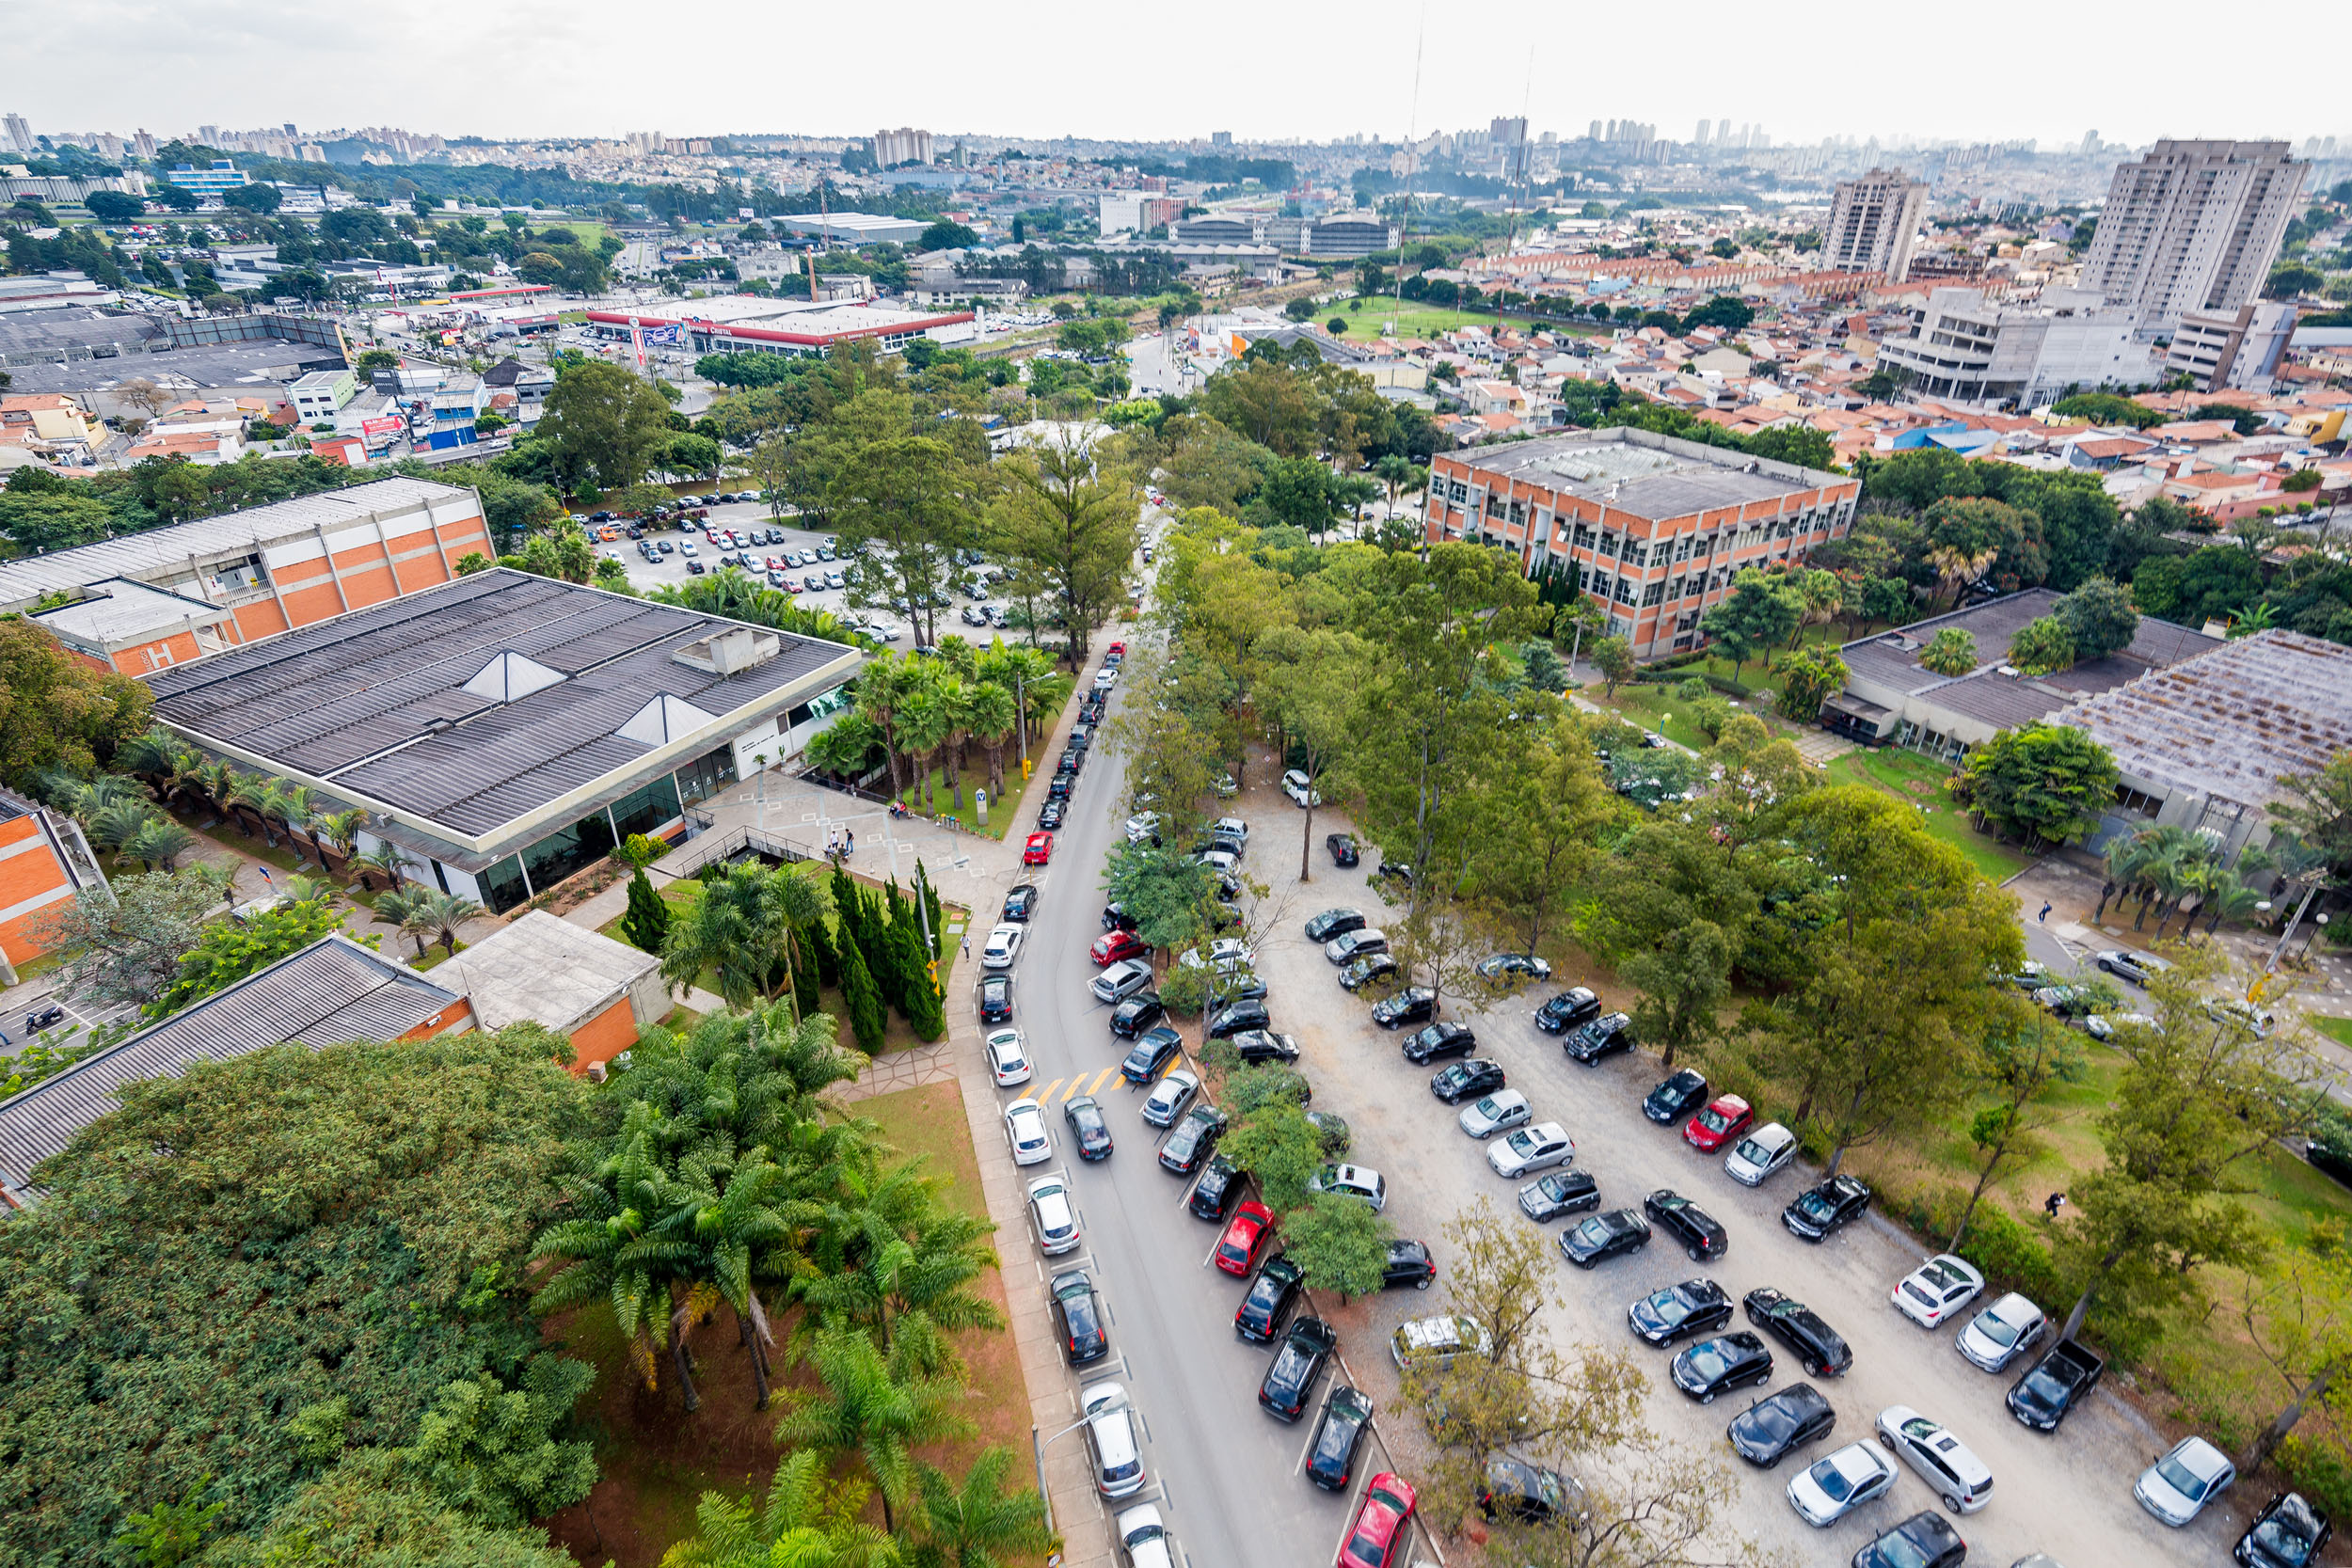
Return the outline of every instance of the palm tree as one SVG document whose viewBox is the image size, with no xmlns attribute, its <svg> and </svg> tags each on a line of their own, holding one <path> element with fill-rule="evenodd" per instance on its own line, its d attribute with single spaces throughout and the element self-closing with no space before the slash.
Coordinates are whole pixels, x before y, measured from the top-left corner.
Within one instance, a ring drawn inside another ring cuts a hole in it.
<svg viewBox="0 0 2352 1568">
<path fill-rule="evenodd" d="M 863 1483 L 830 1485 L 817 1451 L 805 1449 L 787 1456 L 773 1473 L 765 1502 L 756 1512 L 749 1499 L 739 1502 L 719 1492 L 704 1492 L 696 1507 L 696 1535 L 672 1545 L 662 1560 L 666 1568 L 898 1568 L 904 1561 L 898 1544 L 882 1530 L 859 1520 L 869 1490 Z"/>
<path fill-rule="evenodd" d="M 918 1498 L 912 1532 L 916 1538 L 913 1558 L 915 1568 L 1003 1568 L 1008 1559 L 1033 1560 L 1052 1544 L 1053 1532 L 1044 1525 L 1042 1500 L 1034 1490 L 1004 1496 L 1004 1482 L 1016 1456 L 1011 1449 L 1000 1446 L 988 1448 L 974 1463 L 960 1488 L 946 1474 L 928 1465 L 918 1465 L 916 1482 Z"/>
<path fill-rule="evenodd" d="M 436 889 L 425 889 L 417 894 L 413 909 L 415 913 L 436 936 L 448 953 L 453 956 L 457 947 L 457 927 L 467 921 L 486 914 L 486 910 L 473 899 Z"/>
<path fill-rule="evenodd" d="M 981 679 L 967 689 L 963 717 L 967 730 L 987 748 L 989 786 L 993 796 L 1001 797 L 1004 791 L 1004 748 L 1014 733 L 1016 719 L 1013 690 L 993 679 Z"/>
<path fill-rule="evenodd" d="M 373 903 L 373 915 L 375 921 L 394 927 L 397 930 L 411 935 L 416 943 L 416 958 L 421 960 L 426 955 L 426 935 L 435 929 L 435 922 L 425 901 L 434 890 L 396 887 L 379 895 Z"/>
<path fill-rule="evenodd" d="M 933 676 L 900 698 L 897 726 L 899 742 L 909 753 L 917 776 L 916 805 L 930 811 L 932 797 L 930 758 L 933 752 L 943 747 L 953 730 L 953 719 L 945 700 L 940 680 Z"/>
<path fill-rule="evenodd" d="M 1399 492 L 1425 478 L 1424 471 L 1408 458 L 1395 453 L 1385 455 L 1373 465 L 1371 474 L 1386 487 L 1388 508 L 1393 511 Z"/>
<path fill-rule="evenodd" d="M 404 880 L 401 860 L 396 849 L 387 842 L 380 849 L 354 852 L 347 857 L 345 869 L 358 876 L 363 884 L 375 878 L 382 878 L 389 893 L 397 893 L 402 889 Z"/>
<path fill-rule="evenodd" d="M 809 1448 L 840 1456 L 856 1456 L 882 1498 L 885 1529 L 897 1533 L 896 1510 L 905 1506 L 918 1483 L 913 1450 L 916 1446 L 967 1436 L 974 1428 L 959 1408 L 972 1395 L 956 1381 L 921 1376 L 885 1357 L 866 1334 L 846 1325 L 819 1332 L 805 1357 L 823 1386 L 788 1393 L 787 1408 L 774 1429 L 780 1447 Z"/>
<path fill-rule="evenodd" d="M 898 733 L 899 706 L 913 687 L 914 674 L 908 661 L 887 652 L 871 659 L 856 679 L 855 707 L 876 726 L 884 748 L 891 779 L 891 796 L 897 799 L 902 792 L 900 760 L 903 748 Z"/>
<path fill-rule="evenodd" d="M 880 730 L 862 714 L 853 711 L 841 714 L 834 721 L 810 738 L 804 750 L 804 761 L 811 768 L 854 783 L 864 772 L 872 751 L 882 742 Z"/>
<path fill-rule="evenodd" d="M 913 1217 L 894 1220 L 888 1210 L 870 1207 L 828 1210 L 829 1238 L 849 1244 L 836 1248 L 818 1239 L 794 1278 L 793 1294 L 827 1323 L 851 1323 L 870 1330 L 883 1352 L 928 1376 L 961 1375 L 961 1362 L 946 1336 L 969 1329 L 992 1330 L 1004 1326 L 1003 1312 L 967 1286 L 998 1260 L 986 1239 L 993 1227 L 985 1220 L 946 1209 L 929 1185 L 904 1170 L 887 1179 L 903 1181 L 918 1206 Z M 822 1267 L 813 1259 L 830 1251 L 838 1259 L 836 1267 Z"/>
<path fill-rule="evenodd" d="M 961 816 L 963 806 L 961 781 L 964 749 L 970 737 L 970 724 L 968 711 L 970 688 L 961 677 L 950 675 L 941 681 L 939 691 L 940 705 L 946 731 L 942 742 L 942 765 L 957 814 Z"/>
<path fill-rule="evenodd" d="M 237 812 L 240 831 L 244 836 L 252 837 L 252 832 L 246 819 L 247 816 L 262 828 L 266 845 L 274 847 L 278 840 L 270 829 L 273 788 L 272 783 L 257 775 L 233 772 L 222 803 Z"/>
<path fill-rule="evenodd" d="M 136 830 L 118 846 L 119 852 L 137 860 L 150 870 L 173 871 L 176 858 L 193 848 L 198 842 L 194 833 L 181 823 L 161 816 L 149 815 Z"/>
<path fill-rule="evenodd" d="M 745 1008 L 770 990 L 770 979 L 787 949 L 788 921 L 778 879 L 757 863 L 731 866 L 725 876 L 707 882 L 702 898 L 679 910 L 665 939 L 661 973 L 671 984 L 691 986 L 706 968 L 715 970 L 720 992 L 732 1008 Z"/>
<path fill-rule="evenodd" d="M 217 816 L 226 817 L 230 814 L 232 799 L 239 774 L 225 762 L 205 762 L 190 769 L 189 783 L 208 800 Z"/>
<path fill-rule="evenodd" d="M 119 851 L 150 823 L 157 820 L 151 805 L 143 798 L 109 800 L 92 809 L 76 813 L 92 843 L 103 848 Z"/>
<path fill-rule="evenodd" d="M 296 873 L 287 878 L 280 891 L 288 900 L 298 903 L 318 903 L 331 907 L 340 891 L 336 885 L 320 877 Z"/>
<path fill-rule="evenodd" d="M 316 792 L 310 785 L 274 779 L 269 791 L 270 808 L 285 829 L 289 840 L 303 840 L 314 853 L 318 847 L 316 838 L 310 831 L 310 825 L 319 813 L 322 802 Z"/>
<path fill-rule="evenodd" d="M 767 1348 L 774 1338 L 755 1277 L 789 1272 L 789 1263 L 777 1258 L 795 1231 L 787 1211 L 790 1174 L 770 1159 L 766 1148 L 755 1146 L 739 1159 L 709 1159 L 702 1148 L 681 1160 L 674 1181 L 665 1185 L 662 1215 L 653 1223 L 653 1233 L 669 1238 L 675 1249 L 667 1264 L 674 1275 L 688 1283 L 690 1299 L 706 1288 L 732 1306 L 739 1323 L 739 1341 L 750 1354 L 757 1393 L 756 1409 L 767 1409 L 771 1396 Z"/>
<path fill-rule="evenodd" d="M 2106 878 L 2092 925 L 2099 925 L 2103 920 L 2105 909 L 2111 900 L 2128 896 L 2140 876 L 2144 855 L 2138 834 L 2120 834 L 2108 842 L 2105 850 Z"/>
<path fill-rule="evenodd" d="M 673 1340 L 674 1313 L 668 1260 L 675 1251 L 673 1241 L 649 1235 L 650 1216 L 661 1211 L 666 1179 L 655 1133 L 661 1118 L 655 1107 L 641 1101 L 630 1103 L 613 1150 L 593 1172 L 573 1181 L 573 1205 L 580 1216 L 549 1226 L 534 1242 L 529 1260 L 562 1259 L 560 1267 L 532 1300 L 532 1310 L 542 1317 L 603 1301 L 611 1305 L 634 1363 L 648 1388 L 657 1388 L 657 1352 L 671 1349 L 690 1413 L 699 1405 L 681 1341 Z"/>
<path fill-rule="evenodd" d="M 2207 894 L 2197 912 L 2206 919 L 2205 932 L 2209 942 L 2214 937 L 2219 925 L 2226 920 L 2236 925 L 2251 916 L 2263 901 L 2260 893 L 2233 877 Z"/>
</svg>

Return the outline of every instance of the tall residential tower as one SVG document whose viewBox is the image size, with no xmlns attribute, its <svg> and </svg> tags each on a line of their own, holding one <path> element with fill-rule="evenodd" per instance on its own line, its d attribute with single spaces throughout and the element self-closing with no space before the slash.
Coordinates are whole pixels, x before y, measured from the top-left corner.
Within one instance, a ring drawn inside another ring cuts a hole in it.
<svg viewBox="0 0 2352 1568">
<path fill-rule="evenodd" d="M 2085 264 L 2082 284 L 2134 312 L 2143 337 L 2168 336 L 2187 312 L 2233 312 L 2255 297 L 2277 256 L 2311 166 L 2291 160 L 2286 141 L 2162 141 L 2140 160 L 2118 166 Z"/>
<path fill-rule="evenodd" d="M 1905 280 L 1923 214 L 1928 185 L 1899 169 L 1873 168 L 1859 178 L 1837 183 L 1830 222 L 1823 240 L 1824 263 L 1833 270 L 1882 273 L 1889 283 Z"/>
</svg>

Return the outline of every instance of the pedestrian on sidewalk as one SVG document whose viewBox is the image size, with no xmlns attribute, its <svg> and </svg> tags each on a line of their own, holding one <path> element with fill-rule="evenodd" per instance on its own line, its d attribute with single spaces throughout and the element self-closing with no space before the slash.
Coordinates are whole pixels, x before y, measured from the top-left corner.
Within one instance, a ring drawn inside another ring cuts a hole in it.
<svg viewBox="0 0 2352 1568">
<path fill-rule="evenodd" d="M 2053 907 L 2053 902 L 2045 901 L 2037 917 L 2038 923 L 2046 925 L 2046 919 Z"/>
<path fill-rule="evenodd" d="M 969 939 L 968 931 L 961 937 L 961 957 L 968 961 L 970 958 Z"/>
<path fill-rule="evenodd" d="M 850 830 L 846 832 L 846 841 L 845 855 L 853 856 L 855 850 L 854 831 Z"/>
</svg>

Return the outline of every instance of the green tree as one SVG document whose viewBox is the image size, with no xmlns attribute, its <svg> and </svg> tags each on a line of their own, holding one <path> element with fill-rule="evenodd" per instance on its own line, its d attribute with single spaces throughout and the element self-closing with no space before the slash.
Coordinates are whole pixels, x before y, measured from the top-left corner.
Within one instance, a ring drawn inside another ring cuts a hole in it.
<svg viewBox="0 0 2352 1568">
<path fill-rule="evenodd" d="M 1662 1067 L 1671 1068 L 1678 1052 L 1700 1044 L 1714 1029 L 1717 1010 L 1728 993 L 1734 950 L 1722 927 L 1702 917 L 1667 933 L 1656 945 L 1633 955 L 1623 966 L 1624 978 L 1641 992 L 1632 1013 L 1637 1037 L 1661 1049 Z"/>
<path fill-rule="evenodd" d="M 1799 723 L 1809 723 L 1818 719 L 1823 703 L 1843 689 L 1849 676 L 1848 668 L 1836 652 L 1825 647 L 1797 649 L 1780 661 L 1779 671 L 1783 683 L 1774 706 L 1782 716 Z"/>
<path fill-rule="evenodd" d="M 36 553 L 90 544 L 108 537 L 117 524 L 114 511 L 93 496 L 70 492 L 20 492 L 0 489 L 0 528 L 23 553 Z"/>
<path fill-rule="evenodd" d="M 2062 419 L 2083 419 L 2096 425 L 2127 425 L 2136 429 L 2146 429 L 2165 422 L 2170 416 L 2125 397 L 2106 392 L 2074 393 L 2055 403 L 2050 411 Z"/>
<path fill-rule="evenodd" d="M 63 958 L 57 987 L 70 996 L 99 1005 L 146 1006 L 171 986 L 179 973 L 181 956 L 196 948 L 203 937 L 205 919 L 223 903 L 217 889 L 196 878 L 160 873 L 114 878 L 111 889 L 84 889 L 43 917 L 37 932 L 40 948 Z"/>
<path fill-rule="evenodd" d="M 965 1437 L 974 1428 L 961 1409 L 969 1395 L 955 1382 L 910 1375 L 892 1364 L 864 1332 L 834 1327 L 819 1332 L 806 1356 L 820 1386 L 792 1391 L 775 1430 L 778 1444 L 855 1460 L 877 1487 L 886 1531 L 897 1532 L 897 1515 L 917 1494 L 919 1468 L 913 1453 L 916 1447 Z"/>
<path fill-rule="evenodd" d="M 2042 616 L 2020 628 L 2012 637 L 2007 652 L 2007 661 L 2026 675 L 2040 675 L 2069 670 L 2076 660 L 2076 648 L 2070 626 L 2058 614 Z"/>
<path fill-rule="evenodd" d="M 2012 1162 L 2031 1159 L 2041 1149 L 2040 1132 L 2057 1119 L 2057 1110 L 2040 1102 L 2044 1090 L 2057 1082 L 2076 1083 L 2084 1076 L 2085 1063 L 2077 1036 L 2046 1012 L 2030 1006 L 2021 997 L 2010 997 L 1996 1009 L 1976 1053 L 1975 1074 L 1989 1101 L 1978 1107 L 1969 1124 L 1969 1138 L 1982 1158 L 1979 1177 L 1954 1229 L 1948 1250 L 1960 1249 L 1983 1193 Z"/>
<path fill-rule="evenodd" d="M 1252 651 L 1260 664 L 1255 705 L 1277 720 L 1284 748 L 1300 752 L 1310 788 L 1302 817 L 1300 881 L 1310 880 L 1314 847 L 1314 816 L 1323 777 L 1353 721 L 1369 651 L 1360 639 L 1343 630 L 1278 625 L 1252 641 Z"/>
<path fill-rule="evenodd" d="M 1065 657 L 1073 671 L 1086 663 L 1091 635 L 1124 602 L 1125 571 L 1137 545 L 1138 492 L 1128 475 L 1104 464 L 1073 436 L 1061 436 L 1010 456 L 994 466 L 1002 490 L 988 516 L 992 546 L 1018 568 L 1033 575 L 1058 608 L 1067 637 Z"/>
<path fill-rule="evenodd" d="M 1919 655 L 1921 666 L 1935 673 L 1955 677 L 1967 674 L 1977 667 L 1979 657 L 1974 636 L 1963 627 L 1947 626 L 1938 630 Z"/>
<path fill-rule="evenodd" d="M 1631 678 L 1636 669 L 1636 662 L 1627 637 L 1612 634 L 1596 640 L 1586 656 L 1603 679 L 1605 695 L 1612 697 L 1618 687 Z M 1736 652 L 1731 642 L 1725 641 L 1725 652 L 1735 652 L 1735 657 L 1743 662 L 1744 656 Z"/>
<path fill-rule="evenodd" d="M 405 1459 L 426 1484 L 470 1515 L 487 1524 L 516 1526 L 551 1515 L 585 1497 L 597 1478 L 592 1442 L 555 1436 L 569 1420 L 572 1408 L 594 1382 L 596 1369 L 584 1362 L 541 1353 L 525 1364 L 518 1387 L 510 1388 L 487 1371 L 445 1385 L 424 1418 Z"/>
<path fill-rule="evenodd" d="M 1482 895 L 1528 953 L 1536 951 L 1552 912 L 1581 885 L 1603 831 L 1617 810 L 1599 770 L 1588 737 L 1572 713 L 1555 705 L 1549 714 L 1528 722 L 1515 744 L 1503 748 L 1481 795 L 1488 821 L 1474 869 Z"/>
<path fill-rule="evenodd" d="M 1564 691 L 1568 679 L 1567 669 L 1552 643 L 1543 639 L 1531 639 L 1520 645 L 1519 652 L 1528 685 L 1536 689 L 1556 694 Z"/>
<path fill-rule="evenodd" d="M 1255 1176 L 1269 1206 L 1279 1215 L 1289 1215 L 1308 1200 L 1307 1186 L 1325 1160 L 1319 1133 L 1295 1102 L 1286 1099 L 1266 1103 L 1239 1117 L 1232 1131 L 1220 1141 L 1220 1151 L 1239 1168 Z"/>
<path fill-rule="evenodd" d="M 1004 1568 L 1009 1560 L 1033 1558 L 1052 1544 L 1053 1532 L 1044 1526 L 1042 1500 L 1035 1491 L 1019 1491 L 1008 1496 L 1003 1489 L 1015 1459 L 1011 1449 L 994 1446 L 981 1452 L 960 1485 L 943 1472 L 926 1464 L 917 1467 L 919 1501 L 914 1521 L 912 1568 Z"/>
<path fill-rule="evenodd" d="M 2249 1341 L 2258 1349 L 2280 1386 L 2283 1403 L 2238 1458 L 2240 1474 L 2256 1474 L 2313 1405 L 2326 1405 L 2337 1382 L 2352 1365 L 2352 1251 L 2347 1251 L 2342 1221 L 2327 1221 L 2315 1227 L 2301 1243 L 2275 1250 L 2260 1269 L 2246 1275 L 2239 1295 L 2240 1315 Z"/>
<path fill-rule="evenodd" d="M 2324 766 L 2310 773 L 2284 776 L 2279 781 L 2282 799 L 2272 806 L 2272 814 L 2324 861 L 2336 881 L 2352 881 L 2352 750 L 2336 752 Z"/>
<path fill-rule="evenodd" d="M 588 362 L 566 371 L 548 395 L 532 440 L 548 451 L 556 470 L 573 487 L 592 483 L 600 489 L 617 489 L 640 482 L 670 442 L 666 402 L 656 388 L 623 366 Z"/>
<path fill-rule="evenodd" d="M 135 196 L 110 190 L 91 191 L 85 198 L 84 205 L 100 222 L 110 224 L 133 222 L 145 211 L 145 201 Z"/>
<path fill-rule="evenodd" d="M 2082 838 L 2094 829 L 2114 798 L 2121 773 L 2112 753 L 2080 728 L 2060 724 L 2041 724 L 2000 732 L 1972 752 L 1955 788 L 1956 796 L 1979 816 L 2032 844 L 2062 844 Z"/>
<path fill-rule="evenodd" d="M 671 906 L 653 888 L 643 868 L 633 871 L 628 888 L 627 908 L 621 929 L 630 942 L 644 951 L 659 956 L 662 954 L 672 920 Z"/>
<path fill-rule="evenodd" d="M 764 1504 L 756 1509 L 749 1498 L 739 1502 L 719 1491 L 704 1492 L 696 1507 L 696 1533 L 672 1545 L 662 1559 L 662 1568 L 773 1568 L 782 1563 L 797 1568 L 893 1568 L 899 1560 L 898 1545 L 886 1532 L 860 1519 L 871 1488 L 860 1481 L 829 1485 L 818 1452 L 805 1449 L 786 1457 L 773 1473 Z"/>
<path fill-rule="evenodd" d="M 144 685 L 129 676 L 99 672 L 67 653 L 44 629 L 20 618 L 0 619 L 0 779 L 22 783 L 37 769 L 58 768 L 87 773 L 150 727 L 153 699 Z"/>
<path fill-rule="evenodd" d="M 1307 1288 L 1335 1291 L 1344 1299 L 1377 1292 L 1382 1287 L 1392 1227 L 1362 1200 L 1336 1194 L 1318 1194 L 1282 1217 L 1286 1255 L 1300 1267 Z"/>
<path fill-rule="evenodd" d="M 341 927 L 341 913 L 323 901 L 289 903 L 247 918 L 216 921 L 204 927 L 196 944 L 181 956 L 174 977 L 143 1010 L 150 1021 L 163 1019 L 309 946 Z"/>
<path fill-rule="evenodd" d="M 2052 611 L 2072 634 L 2076 657 L 2089 661 L 2109 657 L 2129 646 L 2137 629 L 2139 618 L 2128 591 L 2106 577 L 2094 577 L 2057 601 Z"/>
</svg>

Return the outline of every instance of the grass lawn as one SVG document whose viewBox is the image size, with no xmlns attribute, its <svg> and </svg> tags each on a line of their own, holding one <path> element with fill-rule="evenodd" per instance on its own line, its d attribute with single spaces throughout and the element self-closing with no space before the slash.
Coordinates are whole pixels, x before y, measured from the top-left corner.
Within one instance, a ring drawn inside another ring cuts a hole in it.
<svg viewBox="0 0 2352 1568">
<path fill-rule="evenodd" d="M 2326 1036 L 2343 1045 L 2352 1048 L 2352 1018 L 2339 1018 L 2310 1015 L 2310 1021 L 2313 1027 Z"/>
<path fill-rule="evenodd" d="M 987 825 L 978 823 L 974 797 L 976 788 L 986 788 L 985 758 L 980 759 L 982 766 L 967 769 L 962 776 L 962 805 L 958 809 L 943 771 L 935 768 L 928 775 L 934 791 L 936 821 L 956 821 L 966 831 L 1002 840 L 1017 819 L 1026 788 L 1032 784 L 1042 791 L 1043 780 L 1051 777 L 1052 759 L 1033 757 L 1035 775 L 1026 784 L 1020 777 L 1017 757 L 1009 752 L 1005 768 L 1005 795 L 990 794 Z M 915 810 L 916 789 L 912 783 L 898 798 Z"/>
<path fill-rule="evenodd" d="M 1403 303 L 1401 313 L 1393 295 L 1375 299 L 1358 295 L 1319 310 L 1314 320 L 1321 324 L 1336 316 L 1349 323 L 1345 337 L 1365 341 L 1380 338 L 1384 324 L 1395 320 L 1399 337 L 1426 339 L 1471 324 L 1487 328 L 1507 325 L 1595 337 L 1607 331 L 1589 323 L 1571 324 L 1544 318 L 1515 316 L 1499 318 L 1493 313 L 1432 306 L 1408 300 Z"/>
<path fill-rule="evenodd" d="M 1694 752 L 1705 752 L 1711 743 L 1689 718 L 1688 705 L 1677 700 L 1667 689 L 1656 687 L 1622 685 L 1613 699 L 1602 695 L 1600 687 L 1590 688 L 1582 694 L 1602 706 L 1613 707 L 1629 721 L 1661 734 Z"/>
<path fill-rule="evenodd" d="M 1870 784 L 1924 809 L 1923 824 L 1930 833 L 1958 848 L 1989 880 L 2001 881 L 2026 868 L 2031 861 L 1971 826 L 1966 816 L 1949 802 L 1943 786 L 1952 772 L 1943 765 L 1911 752 L 1890 749 L 1855 751 L 1834 760 L 1827 769 L 1836 782 Z"/>
</svg>

